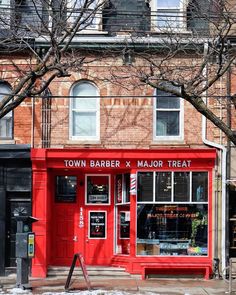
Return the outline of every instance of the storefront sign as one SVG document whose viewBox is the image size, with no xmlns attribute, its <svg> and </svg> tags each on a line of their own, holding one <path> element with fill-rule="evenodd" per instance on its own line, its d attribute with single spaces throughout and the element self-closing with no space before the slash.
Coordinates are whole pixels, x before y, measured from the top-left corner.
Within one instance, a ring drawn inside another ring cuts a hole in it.
<svg viewBox="0 0 236 295">
<path fill-rule="evenodd" d="M 77 160 L 68 159 L 64 160 L 64 167 L 75 168 L 124 168 L 122 167 L 131 168 L 165 168 L 163 167 L 170 168 L 187 168 L 191 167 L 192 160 L 188 160 L 138 160 L 134 161 L 120 160 L 88 160 L 84 159 L 78 160 Z"/>
</svg>

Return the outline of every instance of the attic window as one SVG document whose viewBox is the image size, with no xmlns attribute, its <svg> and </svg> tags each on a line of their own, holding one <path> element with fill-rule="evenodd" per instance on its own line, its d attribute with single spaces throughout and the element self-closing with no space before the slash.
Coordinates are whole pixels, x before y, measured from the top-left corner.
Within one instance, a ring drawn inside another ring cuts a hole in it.
<svg viewBox="0 0 236 295">
<path fill-rule="evenodd" d="M 182 29 L 184 26 L 184 9 L 183 1 L 179 0 L 156 0 L 155 5 L 156 3 L 156 16 L 157 20 L 156 21 L 156 25 L 158 29 L 166 29 L 171 30 Z"/>
</svg>

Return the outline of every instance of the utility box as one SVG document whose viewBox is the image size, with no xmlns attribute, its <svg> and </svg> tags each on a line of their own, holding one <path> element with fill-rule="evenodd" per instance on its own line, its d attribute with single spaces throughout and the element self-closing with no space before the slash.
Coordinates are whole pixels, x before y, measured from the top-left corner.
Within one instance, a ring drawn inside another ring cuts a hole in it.
<svg viewBox="0 0 236 295">
<path fill-rule="evenodd" d="M 33 258 L 35 254 L 35 234 L 32 232 L 28 232 L 26 233 L 16 233 L 16 258 Z"/>
</svg>

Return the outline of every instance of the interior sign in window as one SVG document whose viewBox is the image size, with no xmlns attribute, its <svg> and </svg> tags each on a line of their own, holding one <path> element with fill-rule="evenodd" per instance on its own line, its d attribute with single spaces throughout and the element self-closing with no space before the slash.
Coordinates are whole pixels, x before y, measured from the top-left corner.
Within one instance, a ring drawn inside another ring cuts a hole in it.
<svg viewBox="0 0 236 295">
<path fill-rule="evenodd" d="M 106 238 L 106 212 L 102 211 L 93 211 L 95 212 L 90 212 L 89 219 L 89 227 L 90 225 L 89 233 L 89 237 L 92 238 Z"/>
<path fill-rule="evenodd" d="M 87 196 L 86 203 L 89 204 L 109 204 L 109 176 L 105 175 L 89 175 L 86 182 L 87 188 Z"/>
</svg>

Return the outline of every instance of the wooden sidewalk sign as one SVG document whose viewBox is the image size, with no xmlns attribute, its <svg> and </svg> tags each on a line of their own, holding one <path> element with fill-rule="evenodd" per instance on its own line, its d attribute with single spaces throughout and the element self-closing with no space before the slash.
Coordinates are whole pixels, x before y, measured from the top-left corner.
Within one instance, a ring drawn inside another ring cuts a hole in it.
<svg viewBox="0 0 236 295">
<path fill-rule="evenodd" d="M 70 283 L 71 279 L 76 263 L 77 259 L 79 260 L 80 266 L 82 270 L 83 274 L 88 290 L 91 290 L 91 285 L 88 274 L 87 269 L 85 264 L 84 259 L 81 253 L 76 253 L 73 258 L 73 259 L 69 272 L 65 286 L 65 290 L 69 290 Z"/>
</svg>

